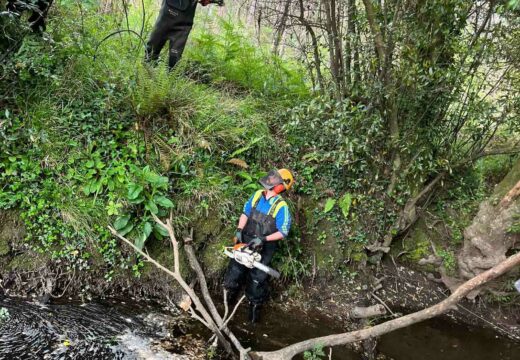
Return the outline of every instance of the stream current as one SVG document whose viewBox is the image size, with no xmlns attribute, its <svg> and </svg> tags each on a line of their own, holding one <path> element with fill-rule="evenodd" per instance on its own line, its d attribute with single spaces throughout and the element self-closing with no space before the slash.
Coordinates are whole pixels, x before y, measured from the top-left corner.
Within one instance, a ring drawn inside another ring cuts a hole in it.
<svg viewBox="0 0 520 360">
<path fill-rule="evenodd" d="M 165 338 L 183 337 L 190 332 L 202 332 L 204 337 L 208 336 L 198 325 L 182 325 L 168 326 L 161 309 L 149 305 L 127 304 L 113 300 L 103 302 L 82 304 L 71 302 L 48 305 L 41 305 L 19 299 L 5 298 L 0 301 L 0 308 L 7 309 L 8 315 L 0 320 L 0 359 L 170 359 L 189 360 L 201 358 L 190 353 L 189 349 L 203 344 L 200 340 L 196 346 L 189 339 L 184 348 L 180 347 L 173 351 L 157 344 Z M 399 330 L 381 337 L 377 349 L 389 359 L 404 360 L 520 360 L 520 343 L 497 336 L 494 332 L 478 328 L 470 328 L 440 319 L 435 319 Z M 233 322 L 232 328 L 244 345 L 259 350 L 273 350 L 304 339 L 345 331 L 340 323 L 319 313 L 300 313 L 297 309 L 283 312 L 269 306 L 264 309 L 262 321 L 259 325 L 252 326 L 247 323 L 247 306 L 241 306 Z M 359 360 L 361 355 L 346 347 L 335 347 L 331 359 L 340 360 Z M 169 320 L 182 318 L 169 316 Z M 185 327 L 182 332 L 177 329 Z"/>
</svg>

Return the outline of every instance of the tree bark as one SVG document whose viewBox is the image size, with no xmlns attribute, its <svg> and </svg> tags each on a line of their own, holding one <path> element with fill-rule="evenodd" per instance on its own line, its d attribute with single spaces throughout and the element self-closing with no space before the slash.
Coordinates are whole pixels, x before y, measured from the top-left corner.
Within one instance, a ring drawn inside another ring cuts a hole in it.
<svg viewBox="0 0 520 360">
<path fill-rule="evenodd" d="M 299 0 L 300 12 L 299 21 L 305 28 L 311 39 L 312 44 L 317 80 L 320 90 L 320 91 L 324 91 L 324 85 L 323 76 L 321 72 L 321 60 L 319 50 L 319 45 L 316 34 L 313 28 L 310 24 L 305 17 L 305 8 L 303 2 L 303 0 Z"/>
<path fill-rule="evenodd" d="M 508 252 L 520 243 L 520 234 L 508 230 L 518 221 L 517 216 L 520 212 L 520 199 L 516 196 L 520 195 L 520 159 L 515 164 L 504 179 L 497 185 L 492 195 L 487 199 L 481 202 L 477 213 L 473 219 L 471 224 L 464 229 L 464 247 L 458 254 L 459 276 L 464 279 L 469 278 L 496 265 L 505 259 Z"/>
<path fill-rule="evenodd" d="M 351 332 L 326 336 L 307 340 L 291 345 L 276 351 L 268 352 L 255 352 L 251 353 L 253 359 L 266 360 L 286 360 L 291 359 L 296 355 L 312 349 L 317 345 L 325 347 L 343 345 L 371 338 L 377 337 L 390 332 L 440 315 L 454 308 L 458 302 L 462 300 L 467 294 L 492 280 L 493 280 L 520 265 L 520 253 L 517 253 L 489 270 L 478 275 L 463 284 L 459 287 L 447 298 L 443 301 L 435 305 L 417 312 L 368 328 Z"/>
<path fill-rule="evenodd" d="M 291 0 L 286 0 L 283 10 L 282 16 L 279 24 L 276 28 L 275 37 L 274 35 L 273 53 L 277 56 L 281 55 L 280 54 L 280 45 L 282 41 L 286 26 L 289 13 L 290 6 L 291 4 Z"/>
<path fill-rule="evenodd" d="M 328 41 L 331 73 L 332 73 L 333 81 L 336 86 L 336 97 L 339 101 L 343 96 L 343 85 L 344 81 L 343 66 L 343 56 L 337 16 L 336 13 L 336 0 L 327 0 L 322 2 L 326 16 L 326 29 L 328 37 Z"/>
<path fill-rule="evenodd" d="M 374 10 L 372 5 L 371 0 L 363 0 L 364 5 L 366 10 L 367 18 L 369 25 L 371 31 L 374 38 L 374 43 L 378 59 L 379 69 L 381 69 L 384 63 L 385 57 L 384 44 L 382 35 L 379 27 L 376 21 Z"/>
</svg>

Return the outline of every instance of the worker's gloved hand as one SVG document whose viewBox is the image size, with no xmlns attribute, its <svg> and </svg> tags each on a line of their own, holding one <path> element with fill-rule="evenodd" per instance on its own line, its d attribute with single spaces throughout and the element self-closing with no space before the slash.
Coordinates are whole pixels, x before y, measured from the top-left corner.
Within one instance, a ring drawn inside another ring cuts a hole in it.
<svg viewBox="0 0 520 360">
<path fill-rule="evenodd" d="M 254 251 L 259 251 L 262 247 L 265 242 L 266 242 L 266 238 L 264 237 L 257 237 L 253 239 L 248 243 L 248 247 Z"/>
<path fill-rule="evenodd" d="M 206 6 L 210 4 L 211 2 L 211 0 L 200 0 L 199 2 L 202 6 Z"/>
<path fill-rule="evenodd" d="M 242 230 L 242 229 L 237 228 L 234 239 L 234 244 L 238 244 L 243 243 Z"/>
</svg>

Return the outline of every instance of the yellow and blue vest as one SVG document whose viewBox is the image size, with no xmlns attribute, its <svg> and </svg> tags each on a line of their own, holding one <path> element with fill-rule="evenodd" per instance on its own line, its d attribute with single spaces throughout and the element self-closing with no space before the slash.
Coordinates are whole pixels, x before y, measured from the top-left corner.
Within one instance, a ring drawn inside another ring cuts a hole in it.
<svg viewBox="0 0 520 360">
<path fill-rule="evenodd" d="M 274 196 L 268 200 L 265 198 L 263 189 L 254 193 L 244 206 L 243 212 L 248 218 L 248 223 L 244 229 L 247 234 L 251 236 L 253 231 L 255 236 L 266 236 L 279 231 L 286 237 L 289 232 L 291 224 L 291 217 L 287 203 L 283 199 L 280 195 Z"/>
</svg>

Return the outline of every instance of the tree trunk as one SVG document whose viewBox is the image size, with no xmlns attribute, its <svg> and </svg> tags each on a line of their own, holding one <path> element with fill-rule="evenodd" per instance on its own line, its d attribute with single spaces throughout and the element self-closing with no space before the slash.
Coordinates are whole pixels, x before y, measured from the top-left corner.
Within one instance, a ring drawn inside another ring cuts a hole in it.
<svg viewBox="0 0 520 360">
<path fill-rule="evenodd" d="M 382 34 L 378 24 L 377 24 L 375 15 L 371 0 L 363 0 L 370 29 L 374 38 L 374 43 L 377 56 L 378 60 L 379 69 L 380 71 L 384 63 L 385 56 L 384 45 Z"/>
<path fill-rule="evenodd" d="M 279 24 L 276 28 L 276 31 L 274 36 L 273 53 L 277 56 L 281 55 L 280 54 L 280 45 L 282 41 L 286 26 L 289 13 L 290 6 L 291 4 L 291 0 L 286 0 L 281 18 Z"/>
<path fill-rule="evenodd" d="M 478 212 L 471 225 L 464 230 L 464 246 L 458 257 L 459 270 L 461 278 L 469 278 L 496 265 L 506 258 L 506 253 L 520 243 L 520 234 L 508 231 L 514 223 L 520 220 L 516 218 L 520 212 L 520 201 L 518 197 L 520 188 L 520 159 L 508 174 L 496 188 L 492 196 L 481 203 Z"/>
<path fill-rule="evenodd" d="M 317 81 L 320 89 L 320 91 L 324 91 L 324 84 L 323 77 L 321 71 L 321 60 L 319 50 L 319 45 L 316 34 L 313 28 L 307 20 L 305 16 L 305 8 L 303 2 L 303 0 L 299 0 L 300 12 L 299 21 L 305 28 L 311 39 L 313 50 L 314 59 L 316 72 Z"/>
</svg>

